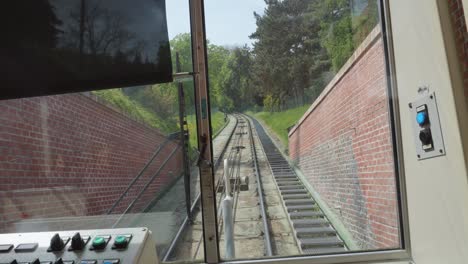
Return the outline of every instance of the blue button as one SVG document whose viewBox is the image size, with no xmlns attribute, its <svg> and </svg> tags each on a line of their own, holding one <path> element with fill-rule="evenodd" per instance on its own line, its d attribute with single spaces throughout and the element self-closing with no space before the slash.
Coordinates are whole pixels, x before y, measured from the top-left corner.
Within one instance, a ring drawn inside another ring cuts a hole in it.
<svg viewBox="0 0 468 264">
<path fill-rule="evenodd" d="M 103 264 L 119 264 L 120 262 L 120 260 L 118 259 L 114 259 L 110 260 L 105 260 L 104 259 Z"/>
<path fill-rule="evenodd" d="M 419 125 L 422 125 L 426 123 L 427 121 L 427 113 L 425 111 L 417 113 L 416 120 Z"/>
</svg>

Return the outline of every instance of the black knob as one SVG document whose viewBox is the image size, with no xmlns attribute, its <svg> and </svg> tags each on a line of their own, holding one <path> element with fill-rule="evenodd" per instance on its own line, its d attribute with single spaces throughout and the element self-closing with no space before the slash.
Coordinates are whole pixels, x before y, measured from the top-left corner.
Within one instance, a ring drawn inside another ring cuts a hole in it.
<svg viewBox="0 0 468 264">
<path fill-rule="evenodd" d="M 14 260 L 9 263 L 11 264 L 17 264 L 19 263 L 15 260 Z"/>
<path fill-rule="evenodd" d="M 423 145 L 428 145 L 432 143 L 432 139 L 431 130 L 428 128 L 421 130 L 419 134 L 419 138 Z"/>
<path fill-rule="evenodd" d="M 71 240 L 71 248 L 74 250 L 83 250 L 85 246 L 85 243 L 81 236 L 79 232 L 75 233 Z"/>
<path fill-rule="evenodd" d="M 55 264 L 63 264 L 64 263 L 62 259 L 63 258 L 60 258 L 53 263 Z"/>
<path fill-rule="evenodd" d="M 65 245 L 63 241 L 57 232 L 52 238 L 50 242 L 50 250 L 53 251 L 62 251 Z"/>
<path fill-rule="evenodd" d="M 39 259 L 35 259 L 31 264 L 40 264 L 40 260 Z"/>
</svg>

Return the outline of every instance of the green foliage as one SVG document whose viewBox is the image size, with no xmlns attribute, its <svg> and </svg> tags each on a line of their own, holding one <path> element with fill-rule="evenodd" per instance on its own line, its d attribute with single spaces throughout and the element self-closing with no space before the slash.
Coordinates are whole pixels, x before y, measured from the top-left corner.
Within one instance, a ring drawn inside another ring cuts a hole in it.
<svg viewBox="0 0 468 264">
<path fill-rule="evenodd" d="M 187 117 L 187 121 L 189 133 L 189 144 L 192 148 L 196 146 L 197 146 L 197 133 L 196 120 L 196 116 L 194 115 L 188 115 Z M 212 129 L 213 135 L 216 135 L 222 129 L 225 124 L 224 119 L 224 113 L 217 111 L 213 111 L 211 117 Z"/>
<path fill-rule="evenodd" d="M 309 8 L 312 2 L 318 2 L 318 0 L 287 0 L 283 1 L 268 1 L 263 17 L 255 13 L 257 29 L 251 36 L 255 40 L 253 54 L 255 59 L 253 69 L 254 80 L 264 97 L 269 96 L 273 97 L 271 101 L 277 101 L 280 110 L 285 109 L 287 101 L 294 100 L 296 105 L 302 105 L 310 100 L 306 99 L 307 91 L 320 76 L 321 72 L 328 71 L 330 63 L 325 50 L 322 46 L 319 38 L 320 20 Z"/>
<path fill-rule="evenodd" d="M 379 22 L 378 7 L 377 0 L 354 0 L 350 2 L 349 0 L 327 0 L 310 6 L 314 11 L 317 16 L 321 17 L 321 26 L 320 35 L 322 44 L 327 50 L 332 62 L 333 69 L 336 73 L 340 69 L 360 44 L 367 36 L 370 32 Z"/>
<path fill-rule="evenodd" d="M 378 0 L 356 0 L 355 7 L 353 11 L 352 21 L 353 35 L 353 42 L 356 47 L 361 43 L 374 28 L 379 22 L 379 13 L 378 6 L 379 8 Z M 367 7 L 362 10 L 359 10 L 359 4 Z"/>
<path fill-rule="evenodd" d="M 93 92 L 98 96 L 110 103 L 131 116 L 144 122 L 153 127 L 157 128 L 166 133 L 174 132 L 178 131 L 179 117 L 178 87 L 176 82 L 139 87 L 99 91 Z M 180 64 L 182 72 L 192 72 L 191 39 L 189 33 L 177 35 L 171 42 L 171 53 L 173 64 L 173 69 L 176 70 L 176 53 L 179 53 Z M 186 109 L 187 113 L 193 113 L 188 115 L 188 122 L 191 146 L 196 146 L 196 127 L 194 111 L 194 89 L 193 82 L 184 82 L 184 87 L 186 102 Z M 210 52 L 210 59 L 215 67 L 212 73 L 210 70 L 213 81 L 219 85 L 222 82 L 216 79 L 223 75 L 219 73 L 223 67 L 227 62 L 230 55 L 230 51 L 219 46 L 211 45 Z M 224 114 L 220 112 L 214 111 L 212 117 L 213 131 L 217 131 L 224 123 Z"/>
<path fill-rule="evenodd" d="M 181 66 L 181 72 L 193 72 L 192 58 L 191 37 L 189 33 L 183 33 L 176 36 L 170 41 L 172 60 L 173 65 L 173 69 L 176 70 L 176 53 L 179 53 L 180 62 Z"/>
<path fill-rule="evenodd" d="M 300 106 L 311 102 L 316 99 L 333 76 L 346 62 L 355 50 L 379 22 L 377 0 L 271 0 L 265 1 L 267 6 L 262 16 L 255 14 L 257 29 L 250 37 L 256 40 L 252 53 L 253 63 L 252 69 L 254 86 L 262 97 L 263 112 L 258 112 L 253 115 L 262 120 L 276 133 L 283 143 L 287 145 L 287 129 L 298 121 L 308 108 L 308 105 Z M 284 110 L 294 105 L 300 107 Z"/>
<path fill-rule="evenodd" d="M 252 105 L 256 92 L 255 88 L 252 82 L 251 73 L 251 68 L 253 63 L 253 59 L 249 47 L 245 46 L 241 48 L 237 47 L 231 50 L 231 53 L 221 70 L 219 88 L 217 95 L 217 99 L 219 102 L 219 107 L 224 111 L 240 111 L 249 107 Z"/>
<path fill-rule="evenodd" d="M 271 112 L 277 111 L 279 107 L 279 103 L 277 99 L 273 98 L 273 96 L 269 95 L 268 95 L 264 98 L 263 103 L 264 107 L 264 111 Z"/>
<path fill-rule="evenodd" d="M 209 81 L 209 84 L 211 103 L 212 108 L 218 108 L 225 109 L 226 97 L 227 97 L 223 90 L 223 82 L 227 73 L 226 68 L 226 64 L 228 63 L 230 55 L 230 50 L 220 46 L 209 44 L 207 49 L 208 55 Z"/>
<path fill-rule="evenodd" d="M 332 61 L 333 69 L 336 73 L 340 69 L 352 54 L 354 50 L 354 47 L 352 39 L 351 22 L 351 17 L 347 16 L 337 21 L 331 26 L 324 26 L 329 28 L 330 32 L 323 40 L 323 44 L 330 56 Z"/>
<path fill-rule="evenodd" d="M 263 15 L 254 14 L 256 19 L 257 29 L 250 37 L 256 41 L 252 53 L 253 61 L 251 75 L 254 93 L 263 99 L 254 101 L 258 104 L 264 102 L 267 111 L 278 111 L 312 102 L 321 92 L 329 79 L 329 73 L 338 71 L 351 56 L 354 50 L 378 23 L 378 9 L 377 0 L 269 0 Z"/>
<path fill-rule="evenodd" d="M 208 43 L 208 75 L 212 112 L 213 131 L 216 131 L 224 116 L 218 109 L 223 112 L 242 111 L 246 109 L 253 109 L 266 111 L 255 114 L 277 132 L 282 140 L 287 140 L 286 128 L 294 124 L 307 109 L 307 105 L 316 99 L 333 76 L 351 56 L 354 50 L 378 23 L 378 9 L 377 0 L 267 0 L 264 15 L 254 14 L 258 29 L 250 36 L 255 41 L 252 49 L 246 46 L 229 48 Z M 178 83 L 169 83 L 121 90 L 114 92 L 101 91 L 96 93 L 125 111 L 164 131 L 174 131 L 178 123 Z M 178 35 L 170 41 L 173 70 L 177 71 L 176 54 L 179 54 L 181 72 L 193 72 L 191 38 L 189 32 Z M 195 117 L 194 84 L 191 80 L 184 83 L 185 97 L 191 135 L 190 141 L 193 147 L 196 139 Z M 134 60 L 138 62 L 144 59 L 135 54 Z"/>
<path fill-rule="evenodd" d="M 171 48 L 171 52 L 173 67 L 173 71 L 177 72 L 176 58 L 176 54 L 179 53 L 180 65 L 181 69 L 180 72 L 193 72 L 192 57 L 191 37 L 189 33 L 184 33 L 176 36 L 170 42 Z M 187 113 L 194 113 L 195 110 L 194 107 L 195 102 L 194 97 L 194 85 L 193 81 L 187 81 L 182 84 L 184 85 L 186 109 Z M 179 93 L 178 92 L 177 87 L 177 83 L 163 84 L 165 86 L 175 94 Z"/>
<path fill-rule="evenodd" d="M 137 102 L 131 99 L 123 93 L 121 89 L 113 89 L 111 90 L 106 90 L 94 91 L 93 93 L 127 114 L 132 117 L 145 123 L 150 126 L 155 128 L 166 134 L 178 131 L 177 125 L 174 120 L 162 118 L 162 117 L 151 111 L 150 111 Z"/>
<path fill-rule="evenodd" d="M 259 112 L 255 113 L 249 112 L 248 113 L 261 120 L 276 134 L 284 145 L 287 146 L 288 142 L 288 128 L 289 128 L 298 122 L 298 121 L 303 115 L 307 110 L 310 106 L 300 106 L 302 107 L 293 108 L 286 111 L 280 112 Z"/>
<path fill-rule="evenodd" d="M 197 147 L 198 146 L 197 139 L 197 130 L 196 117 L 193 113 L 193 115 L 188 115 L 187 118 L 187 126 L 189 133 L 189 148 L 192 149 Z"/>
</svg>

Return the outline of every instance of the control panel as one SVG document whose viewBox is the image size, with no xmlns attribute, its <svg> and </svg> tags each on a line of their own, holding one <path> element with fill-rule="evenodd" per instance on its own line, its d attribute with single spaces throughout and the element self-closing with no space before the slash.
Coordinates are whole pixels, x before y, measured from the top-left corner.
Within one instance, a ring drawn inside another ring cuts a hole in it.
<svg viewBox="0 0 468 264">
<path fill-rule="evenodd" d="M 121 229 L 84 230 L 74 231 L 47 232 L 4 234 L 0 234 L 0 264 L 144 264 L 158 263 L 155 244 L 147 228 L 126 228 Z"/>
<path fill-rule="evenodd" d="M 417 158 L 420 160 L 445 155 L 445 149 L 439 117 L 435 92 L 421 96 L 421 98 L 409 104 L 410 111 L 412 118 Z"/>
</svg>

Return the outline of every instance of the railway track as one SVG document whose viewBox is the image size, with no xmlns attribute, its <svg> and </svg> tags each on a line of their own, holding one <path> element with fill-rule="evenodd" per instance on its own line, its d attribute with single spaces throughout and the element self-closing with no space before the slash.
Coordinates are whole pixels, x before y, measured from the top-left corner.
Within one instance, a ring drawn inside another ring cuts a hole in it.
<svg viewBox="0 0 468 264">
<path fill-rule="evenodd" d="M 256 120 L 252 119 L 259 138 L 261 142 L 273 175 L 281 195 L 284 206 L 288 214 L 288 218 L 293 229 L 297 243 L 303 254 L 316 254 L 333 253 L 346 251 L 345 245 L 332 225 L 325 215 L 316 203 L 311 194 L 304 185 L 302 181 L 297 175 L 267 134 L 260 123 Z"/>
<path fill-rule="evenodd" d="M 218 217 L 218 231 L 221 242 L 224 238 L 221 203 L 225 197 L 223 169 L 221 165 L 224 159 L 228 159 L 230 166 L 227 172 L 232 186 L 232 192 L 230 196 L 233 197 L 234 240 L 236 248 L 244 246 L 249 249 L 250 254 L 245 255 L 245 250 L 238 250 L 235 258 L 257 258 L 276 255 L 278 250 L 273 249 L 270 226 L 270 218 L 266 203 L 266 196 L 263 191 L 262 180 L 262 170 L 259 165 L 259 156 L 267 160 L 268 166 L 276 184 L 275 199 L 279 196 L 287 218 L 299 251 L 292 252 L 292 254 L 318 254 L 345 251 L 346 247 L 329 221 L 317 205 L 309 192 L 289 164 L 276 147 L 257 120 L 242 114 L 234 114 L 235 124 L 226 140 L 222 145 L 222 149 L 216 152 L 214 166 L 216 185 Z M 190 225 L 190 218 L 184 221 L 162 261 L 175 260 L 197 259 L 202 256 L 203 246 L 199 206 L 199 198 L 197 198 L 192 206 L 192 211 L 198 213 L 196 222 Z M 224 258 L 224 244 L 220 243 L 221 258 Z M 258 150 L 264 150 L 264 155 L 257 155 Z M 256 147 L 256 141 L 261 145 Z M 240 187 L 243 183 L 244 190 Z M 249 186 L 246 192 L 245 186 Z M 186 242 L 183 246 L 181 241 Z"/>
<path fill-rule="evenodd" d="M 238 214 L 248 199 L 257 194 L 258 200 L 255 204 L 258 204 L 260 219 L 252 220 L 261 224 L 262 228 L 260 233 L 263 238 L 263 242 L 256 244 L 258 252 L 262 252 L 259 247 L 263 246 L 263 253 L 259 256 L 272 256 L 272 248 L 270 238 L 270 233 L 267 218 L 267 213 L 264 204 L 260 175 L 258 168 L 252 129 L 250 122 L 245 116 L 239 114 L 235 114 L 236 120 L 236 126 L 234 130 L 234 134 L 226 145 L 228 151 L 216 161 L 219 165 L 221 160 L 227 159 L 229 164 L 228 177 L 232 184 L 232 192 L 230 195 L 233 199 L 233 213 L 234 227 L 243 224 L 244 216 Z M 221 203 L 224 199 L 226 195 L 224 188 L 224 174 L 217 172 L 216 184 L 218 216 L 218 232 L 222 241 L 224 238 L 224 234 L 222 216 Z M 242 237 L 238 232 L 234 232 L 234 239 L 236 244 L 241 244 L 244 239 L 246 243 L 252 243 L 249 238 Z M 248 173 L 249 167 L 253 167 L 255 179 L 245 180 Z M 199 237 L 197 249 L 194 255 L 197 256 L 202 240 L 202 236 Z M 223 248 L 220 255 L 223 257 L 224 250 Z M 247 187 L 244 191 L 241 186 Z M 238 252 L 237 257 L 243 253 Z M 254 184 L 249 184 L 250 180 Z M 241 228 L 237 227 L 237 231 Z M 220 244 L 220 247 L 224 246 Z"/>
<path fill-rule="evenodd" d="M 169 261 L 175 257 L 177 246 L 184 235 L 190 224 L 193 224 L 194 219 L 190 219 L 187 215 L 179 229 L 163 256 L 162 261 L 165 262 Z M 223 156 L 224 156 L 230 142 L 233 136 L 235 131 L 238 124 L 238 119 L 234 117 L 234 128 L 226 134 L 226 139 L 221 145 L 220 150 L 216 151 L 215 149 L 214 158 L 214 169 L 215 173 L 219 169 L 221 162 Z M 191 212 L 192 216 L 199 213 L 200 205 L 201 194 L 199 192 L 193 202 L 191 206 Z M 191 259 L 196 259 L 198 254 L 195 254 Z M 229 129 L 227 125 L 224 129 Z M 221 132 L 219 136 L 222 137 Z M 196 252 L 198 253 L 199 248 Z M 198 240 L 201 241 L 201 239 Z"/>
</svg>

